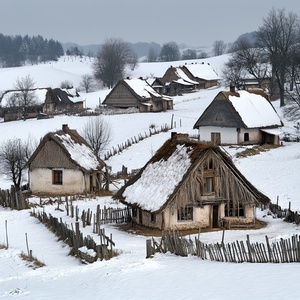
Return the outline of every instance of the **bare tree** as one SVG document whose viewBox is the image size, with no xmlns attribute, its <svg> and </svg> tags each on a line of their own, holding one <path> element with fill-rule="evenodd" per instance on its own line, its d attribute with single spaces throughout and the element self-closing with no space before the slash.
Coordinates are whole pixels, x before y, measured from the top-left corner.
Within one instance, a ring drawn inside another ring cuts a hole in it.
<svg viewBox="0 0 300 300">
<path fill-rule="evenodd" d="M 147 55 L 148 62 L 156 62 L 158 57 L 158 54 L 156 49 L 153 48 L 155 47 L 150 47 L 148 53 L 148 57 Z"/>
<path fill-rule="evenodd" d="M 38 100 L 35 93 L 34 88 L 35 83 L 34 82 L 30 75 L 21 78 L 17 78 L 16 82 L 14 86 L 15 91 L 12 95 L 8 101 L 7 106 L 11 107 L 15 106 L 20 108 L 21 110 L 22 108 L 23 120 L 26 120 L 27 116 L 27 110 L 28 106 L 36 105 Z"/>
<path fill-rule="evenodd" d="M 97 56 L 95 62 L 93 66 L 94 72 L 94 77 L 105 84 L 103 85 L 109 88 L 113 87 L 117 82 L 119 80 L 123 78 L 125 74 L 125 67 L 132 62 L 133 51 L 129 44 L 125 42 L 121 39 L 109 39 L 104 43 Z"/>
<path fill-rule="evenodd" d="M 87 122 L 84 126 L 82 131 L 82 135 L 85 139 L 90 145 L 96 154 L 100 156 L 100 154 L 103 150 L 110 142 L 112 138 L 112 132 L 110 124 L 106 121 L 104 120 L 102 116 L 94 116 L 89 118 Z"/>
<path fill-rule="evenodd" d="M 73 87 L 72 81 L 71 83 L 69 80 L 65 80 L 61 82 L 60 87 L 62 89 L 72 89 Z"/>
<path fill-rule="evenodd" d="M 245 75 L 245 71 L 240 64 L 235 63 L 233 60 L 229 60 L 225 65 L 224 69 L 222 70 L 223 74 L 224 82 L 226 86 L 234 86 L 238 89 L 240 89 L 242 87 L 243 81 L 242 79 Z"/>
<path fill-rule="evenodd" d="M 257 36 L 258 45 L 263 49 L 264 49 L 269 57 L 270 62 L 272 66 L 272 71 L 277 83 L 280 95 L 280 107 L 285 105 L 284 97 L 286 76 L 288 66 L 289 54 L 293 46 L 299 42 L 299 20 L 297 15 L 291 12 L 287 14 L 284 9 L 277 9 L 279 10 L 272 9 L 269 13 L 268 17 L 263 20 L 263 25 L 258 29 Z"/>
<path fill-rule="evenodd" d="M 197 54 L 196 50 L 190 49 L 186 49 L 188 50 L 183 51 L 182 55 L 182 59 L 184 60 L 195 59 L 197 58 Z"/>
<path fill-rule="evenodd" d="M 178 44 L 175 42 L 170 42 L 163 45 L 160 52 L 160 59 L 163 61 L 173 61 L 180 60 L 181 56 Z"/>
<path fill-rule="evenodd" d="M 131 72 L 132 71 L 138 66 L 138 57 L 136 53 L 132 51 L 131 57 L 128 60 L 128 64 L 130 68 Z"/>
<path fill-rule="evenodd" d="M 215 56 L 219 56 L 223 54 L 224 54 L 224 53 L 226 49 L 226 45 L 223 40 L 216 40 L 213 44 L 213 52 Z"/>
<path fill-rule="evenodd" d="M 26 164 L 32 153 L 34 148 L 29 138 L 25 143 L 19 139 L 15 138 L 4 142 L 1 146 L 0 150 L 1 168 L 2 172 L 8 176 L 12 180 L 14 187 L 15 185 L 16 190 L 20 190 L 22 182 L 23 176 L 23 172 L 26 167 Z"/>
<path fill-rule="evenodd" d="M 229 60 L 226 65 L 226 67 L 232 67 L 231 74 L 235 73 L 235 76 L 239 76 L 252 75 L 257 81 L 259 86 L 262 87 L 265 79 L 271 77 L 271 68 L 267 56 L 262 48 L 253 48 L 253 46 L 247 39 L 241 38 L 236 41 L 232 47 L 233 52 Z M 236 77 L 235 82 L 241 81 L 246 78 L 242 78 L 237 79 Z M 227 74 L 231 73 L 227 69 Z"/>
<path fill-rule="evenodd" d="M 81 78 L 80 87 L 84 89 L 86 93 L 92 92 L 90 91 L 93 89 L 94 85 L 94 79 L 92 75 L 88 74 L 83 74 Z"/>
</svg>

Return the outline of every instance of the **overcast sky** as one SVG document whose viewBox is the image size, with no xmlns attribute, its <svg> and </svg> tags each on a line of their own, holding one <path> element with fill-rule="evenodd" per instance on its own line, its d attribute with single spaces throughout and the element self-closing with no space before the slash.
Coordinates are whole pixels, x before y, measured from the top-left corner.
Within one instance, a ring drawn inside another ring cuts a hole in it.
<svg viewBox="0 0 300 300">
<path fill-rule="evenodd" d="M 160 44 L 173 41 L 191 46 L 211 46 L 215 40 L 222 40 L 226 43 L 235 41 L 237 37 L 241 34 L 257 30 L 272 8 L 285 8 L 287 12 L 293 11 L 300 16 L 300 0 L 294 0 L 194 0 L 154 0 L 148 1 L 142 0 L 16 0 L 1 0 L 0 33 L 7 35 L 41 35 L 45 38 L 52 38 L 61 42 L 72 42 L 82 45 L 103 43 L 108 38 L 121 38 L 128 42 L 156 42 Z"/>
</svg>

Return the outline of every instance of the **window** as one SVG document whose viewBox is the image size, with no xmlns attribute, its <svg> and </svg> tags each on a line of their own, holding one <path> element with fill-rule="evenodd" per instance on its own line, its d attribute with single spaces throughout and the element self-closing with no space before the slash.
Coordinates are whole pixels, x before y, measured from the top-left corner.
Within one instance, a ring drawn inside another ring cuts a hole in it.
<svg viewBox="0 0 300 300">
<path fill-rule="evenodd" d="M 62 185 L 63 179 L 63 177 L 62 170 L 53 170 L 52 173 L 52 182 L 53 184 Z"/>
<path fill-rule="evenodd" d="M 212 158 L 208 158 L 206 162 L 205 160 L 204 166 L 204 170 L 213 170 L 213 160 Z"/>
<path fill-rule="evenodd" d="M 232 202 L 230 202 L 228 207 L 228 204 L 225 205 L 225 216 L 228 217 L 244 217 L 244 208 L 242 204 L 238 204 L 240 205 L 238 207 L 234 207 Z"/>
<path fill-rule="evenodd" d="M 152 223 L 156 223 L 156 215 L 153 213 L 151 213 L 151 221 Z"/>
<path fill-rule="evenodd" d="M 177 220 L 180 221 L 189 220 L 193 220 L 193 207 L 191 206 L 185 206 L 187 207 L 182 207 L 178 209 L 178 213 Z"/>
<path fill-rule="evenodd" d="M 203 182 L 203 193 L 206 194 L 214 192 L 214 186 L 213 177 L 204 177 Z"/>
</svg>

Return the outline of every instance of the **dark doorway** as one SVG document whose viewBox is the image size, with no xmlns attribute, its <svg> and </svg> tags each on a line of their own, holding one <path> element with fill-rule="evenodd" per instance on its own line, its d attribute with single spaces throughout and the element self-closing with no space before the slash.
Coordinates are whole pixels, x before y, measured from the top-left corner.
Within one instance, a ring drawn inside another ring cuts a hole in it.
<svg viewBox="0 0 300 300">
<path fill-rule="evenodd" d="M 213 205 L 213 214 L 212 227 L 214 228 L 218 228 L 219 226 L 218 218 L 218 214 L 219 206 L 217 205 Z"/>
</svg>

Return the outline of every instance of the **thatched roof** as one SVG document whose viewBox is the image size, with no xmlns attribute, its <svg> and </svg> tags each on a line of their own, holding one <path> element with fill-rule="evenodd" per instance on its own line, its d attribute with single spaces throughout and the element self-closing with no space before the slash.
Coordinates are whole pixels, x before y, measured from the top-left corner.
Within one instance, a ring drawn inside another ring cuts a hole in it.
<svg viewBox="0 0 300 300">
<path fill-rule="evenodd" d="M 223 162 L 230 171 L 230 176 L 234 176 L 236 181 L 249 193 L 252 195 L 256 202 L 255 204 L 270 202 L 270 199 L 255 188 L 237 169 L 228 155 L 218 147 L 210 144 L 193 141 L 187 138 L 173 138 L 166 141 L 163 145 L 143 168 L 133 177 L 114 195 L 114 199 L 119 199 L 123 204 L 139 207 L 147 211 L 154 212 L 158 212 L 164 209 L 167 205 L 175 196 L 177 192 L 187 179 L 190 173 L 199 163 L 210 150 Z"/>
<path fill-rule="evenodd" d="M 251 128 L 274 128 L 281 127 L 283 124 L 276 111 L 265 93 L 261 90 L 257 89 L 258 90 L 244 91 L 220 91 L 207 108 L 204 111 L 196 122 L 193 128 L 198 128 L 202 126 L 238 127 Z M 216 119 L 217 113 L 227 117 L 222 118 L 223 123 Z M 233 118 L 235 121 L 233 126 L 232 122 Z"/>
<path fill-rule="evenodd" d="M 106 165 L 94 152 L 90 146 L 83 137 L 79 135 L 77 131 L 69 129 L 67 125 L 63 125 L 63 129 L 55 132 L 50 132 L 44 136 L 39 145 L 30 158 L 27 165 L 29 165 L 48 141 L 53 141 L 60 147 L 67 157 L 81 169 L 86 172 L 100 170 Z"/>
</svg>

